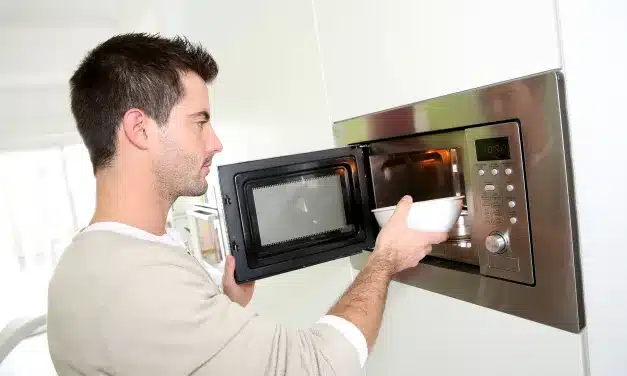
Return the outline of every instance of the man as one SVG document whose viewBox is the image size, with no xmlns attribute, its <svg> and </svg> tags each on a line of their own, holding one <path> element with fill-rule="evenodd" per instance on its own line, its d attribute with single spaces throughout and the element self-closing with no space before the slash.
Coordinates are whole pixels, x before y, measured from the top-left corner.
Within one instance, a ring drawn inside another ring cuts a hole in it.
<svg viewBox="0 0 627 376">
<path fill-rule="evenodd" d="M 337 375 L 348 376 L 361 373 L 364 361 L 377 336 L 389 283 L 395 273 L 414 266 L 429 252 L 431 245 L 443 241 L 447 234 L 418 233 L 408 229 L 406 219 L 412 198 L 401 200 L 389 224 L 381 231 L 367 265 L 329 313 L 309 329 L 293 330 L 263 318 L 246 307 L 252 296 L 253 284 L 237 285 L 234 280 L 234 259 L 230 256 L 226 262 L 222 293 L 186 248 L 164 231 L 168 209 L 177 197 L 203 195 L 207 188 L 206 178 L 214 155 L 223 149 L 211 126 L 207 85 L 217 76 L 218 66 L 205 50 L 181 38 L 170 39 L 142 34 L 127 34 L 111 38 L 90 52 L 71 78 L 71 107 L 79 131 L 90 154 L 97 183 L 97 205 L 91 224 L 80 232 L 63 254 L 49 285 L 48 340 L 54 365 L 60 375 Z"/>
</svg>

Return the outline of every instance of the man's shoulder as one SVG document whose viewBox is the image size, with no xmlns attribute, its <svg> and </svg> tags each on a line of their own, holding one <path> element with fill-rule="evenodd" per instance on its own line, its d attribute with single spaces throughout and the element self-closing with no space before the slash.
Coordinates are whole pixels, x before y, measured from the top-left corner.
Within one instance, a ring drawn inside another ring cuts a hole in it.
<svg viewBox="0 0 627 376">
<path fill-rule="evenodd" d="M 103 230 L 95 230 L 91 231 L 78 233 L 73 239 L 64 252 L 63 256 L 68 259 L 79 258 L 84 261 L 103 263 L 115 263 L 120 266 L 136 261 L 141 263 L 146 262 L 150 263 L 159 262 L 182 262 L 189 263 L 189 253 L 186 248 L 137 238 L 129 235 Z"/>
<path fill-rule="evenodd" d="M 148 247 L 155 248 L 161 248 L 170 249 L 174 248 L 179 249 L 184 247 L 177 246 L 149 240 L 127 234 L 105 229 L 95 229 L 78 232 L 71 241 L 70 246 L 80 246 L 87 245 L 91 246 L 110 245 L 123 245 L 129 247 L 133 247 L 138 246 L 142 248 Z"/>
<path fill-rule="evenodd" d="M 51 291 L 57 286 L 64 292 L 72 287 L 80 289 L 80 284 L 87 284 L 93 289 L 110 289 L 120 285 L 129 280 L 145 274 L 150 274 L 152 269 L 156 267 L 166 269 L 175 270 L 189 275 L 193 278 L 206 279 L 206 274 L 202 268 L 185 248 L 140 239 L 130 236 L 109 231 L 91 231 L 77 234 L 64 251 L 56 267 L 50 283 Z"/>
</svg>

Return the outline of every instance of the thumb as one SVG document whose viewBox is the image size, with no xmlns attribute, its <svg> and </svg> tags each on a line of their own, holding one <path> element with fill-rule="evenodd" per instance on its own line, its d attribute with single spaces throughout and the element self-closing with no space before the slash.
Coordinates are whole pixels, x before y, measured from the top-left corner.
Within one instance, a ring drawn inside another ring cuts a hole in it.
<svg viewBox="0 0 627 376">
<path fill-rule="evenodd" d="M 223 283 L 227 283 L 234 282 L 235 263 L 235 259 L 232 255 L 228 255 L 226 259 L 224 272 L 223 279 Z"/>
<path fill-rule="evenodd" d="M 394 213 L 388 222 L 396 222 L 403 221 L 403 223 L 406 223 L 409 212 L 413 202 L 412 196 L 406 195 L 399 201 L 397 205 Z"/>
</svg>

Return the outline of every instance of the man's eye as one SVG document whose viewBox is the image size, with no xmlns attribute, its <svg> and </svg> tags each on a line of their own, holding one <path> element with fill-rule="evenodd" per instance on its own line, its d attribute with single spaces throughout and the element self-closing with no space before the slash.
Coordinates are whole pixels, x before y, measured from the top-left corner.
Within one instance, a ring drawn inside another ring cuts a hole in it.
<svg viewBox="0 0 627 376">
<path fill-rule="evenodd" d="M 197 125 L 201 128 L 203 128 L 206 123 L 207 125 L 207 122 L 205 121 L 200 121 L 202 122 L 197 122 Z"/>
</svg>

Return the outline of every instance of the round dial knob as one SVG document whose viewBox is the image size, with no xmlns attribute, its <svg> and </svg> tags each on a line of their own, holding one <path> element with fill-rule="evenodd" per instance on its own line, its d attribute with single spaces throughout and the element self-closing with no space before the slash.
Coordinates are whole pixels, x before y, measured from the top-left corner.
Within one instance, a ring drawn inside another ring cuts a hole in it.
<svg viewBox="0 0 627 376">
<path fill-rule="evenodd" d="M 487 237 L 485 241 L 485 245 L 488 251 L 496 254 L 501 253 L 505 251 L 507 247 L 507 240 L 506 235 L 498 232 L 493 232 Z"/>
</svg>

